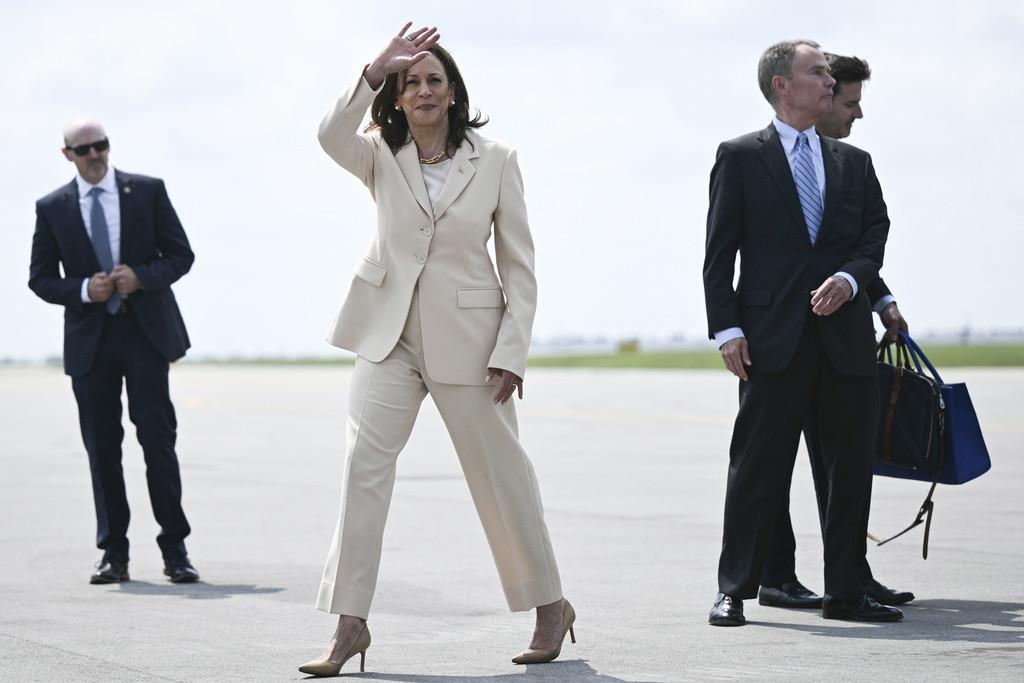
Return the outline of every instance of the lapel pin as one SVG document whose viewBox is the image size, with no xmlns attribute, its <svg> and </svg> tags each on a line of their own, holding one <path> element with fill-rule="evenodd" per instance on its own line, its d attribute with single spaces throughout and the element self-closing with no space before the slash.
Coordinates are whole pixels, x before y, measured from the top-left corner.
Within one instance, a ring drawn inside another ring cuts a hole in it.
<svg viewBox="0 0 1024 683">
<path fill-rule="evenodd" d="M 124 191 L 126 194 L 130 194 L 131 192 L 131 186 L 126 186 L 124 187 Z"/>
<path fill-rule="evenodd" d="M 458 173 L 462 174 L 463 172 L 463 167 L 460 165 L 458 168 Z"/>
</svg>

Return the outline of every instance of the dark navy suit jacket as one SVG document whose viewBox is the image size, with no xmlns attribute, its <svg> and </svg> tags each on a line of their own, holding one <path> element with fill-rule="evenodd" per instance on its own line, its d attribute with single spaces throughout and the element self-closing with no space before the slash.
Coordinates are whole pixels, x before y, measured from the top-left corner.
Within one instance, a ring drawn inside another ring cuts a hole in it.
<svg viewBox="0 0 1024 683">
<path fill-rule="evenodd" d="M 121 235 L 120 262 L 132 267 L 143 287 L 124 301 L 130 313 L 135 317 L 147 339 L 168 363 L 182 357 L 190 345 L 186 329 L 170 286 L 192 268 L 194 256 L 182 226 L 171 204 L 162 179 L 126 173 L 114 169 L 119 195 Z M 101 337 L 106 309 L 102 303 L 83 303 L 81 299 L 82 282 L 101 269 L 81 215 L 77 182 L 73 181 L 39 200 L 36 205 L 36 223 L 32 246 L 29 286 L 44 301 L 65 306 L 64 369 L 69 376 L 82 376 L 90 370 Z"/>
<path fill-rule="evenodd" d="M 821 140 L 826 183 L 824 214 L 816 243 L 811 245 L 792 174 L 775 126 L 721 144 L 711 176 L 704 277 L 709 333 L 740 326 L 748 340 L 752 362 L 764 372 L 780 372 L 788 366 L 796 351 L 810 308 L 810 292 L 839 270 L 850 274 L 858 283 L 858 295 L 829 316 L 817 319 L 821 341 L 834 367 L 843 375 L 868 376 L 876 374 L 874 332 L 868 295 L 882 265 L 889 224 L 885 203 L 868 153 L 824 136 Z M 742 258 L 738 285 L 733 284 L 737 251 Z"/>
</svg>

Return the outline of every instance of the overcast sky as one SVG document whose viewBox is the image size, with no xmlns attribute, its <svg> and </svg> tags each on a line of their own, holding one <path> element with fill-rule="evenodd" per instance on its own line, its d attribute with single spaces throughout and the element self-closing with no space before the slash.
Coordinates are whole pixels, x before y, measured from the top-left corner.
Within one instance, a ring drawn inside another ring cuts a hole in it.
<svg viewBox="0 0 1024 683">
<path fill-rule="evenodd" d="M 518 147 L 536 248 L 540 296 L 534 334 L 539 341 L 567 335 L 703 338 L 706 325 L 701 280 L 709 172 L 718 142 L 766 126 L 773 114 L 756 87 L 756 62 L 764 47 L 783 38 L 812 37 L 830 51 L 866 58 L 874 73 L 864 92 L 864 115 L 848 141 L 872 153 L 893 222 L 883 271 L 914 331 L 1024 327 L 1019 268 L 1022 250 L 1020 117 L 1023 105 L 1024 2 L 788 2 L 515 2 L 375 3 L 329 1 L 255 2 L 3 2 L 0 11 L 5 153 L 0 190 L 0 303 L 9 313 L 0 338 L 0 357 L 37 358 L 61 353 L 62 310 L 38 299 L 26 288 L 35 200 L 72 179 L 73 167 L 60 155 L 62 125 L 82 115 L 101 119 L 112 141 L 111 162 L 120 169 L 163 177 L 198 257 L 193 269 L 175 288 L 197 355 L 334 355 L 323 339 L 349 284 L 353 267 L 375 232 L 375 210 L 367 190 L 321 152 L 315 133 L 324 111 L 406 19 L 437 26 L 465 77 L 472 104 L 492 118 L 482 132 Z"/>
</svg>

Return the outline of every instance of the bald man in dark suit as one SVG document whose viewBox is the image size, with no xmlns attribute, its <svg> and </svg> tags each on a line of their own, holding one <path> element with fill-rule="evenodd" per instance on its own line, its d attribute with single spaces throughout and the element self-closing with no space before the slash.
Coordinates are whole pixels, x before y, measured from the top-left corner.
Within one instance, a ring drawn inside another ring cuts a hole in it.
<svg viewBox="0 0 1024 683">
<path fill-rule="evenodd" d="M 121 398 L 122 380 L 126 384 L 129 413 L 144 453 L 149 493 L 154 515 L 161 528 L 157 538 L 169 580 L 176 583 L 194 582 L 200 577 L 188 558 L 184 540 L 191 530 L 181 506 L 181 480 L 175 447 L 177 422 L 168 387 L 169 363 L 182 357 L 190 344 L 171 286 L 190 269 L 195 257 L 161 180 L 113 169 L 109 164 L 109 140 L 101 124 L 84 120 L 65 129 L 63 155 L 76 166 L 76 178 L 38 201 L 28 286 L 44 301 L 64 307 L 64 370 L 72 379 L 82 436 L 89 460 L 97 522 L 97 546 L 105 552 L 89 582 L 100 585 L 128 580 L 129 544 L 127 534 L 130 516 L 121 464 L 123 436 Z"/>
</svg>

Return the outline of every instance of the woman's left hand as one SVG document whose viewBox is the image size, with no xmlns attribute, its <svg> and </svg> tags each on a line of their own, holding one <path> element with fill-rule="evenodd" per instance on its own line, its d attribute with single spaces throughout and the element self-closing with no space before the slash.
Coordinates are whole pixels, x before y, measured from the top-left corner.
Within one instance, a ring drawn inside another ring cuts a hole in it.
<svg viewBox="0 0 1024 683">
<path fill-rule="evenodd" d="M 523 379 L 509 371 L 496 368 L 488 368 L 488 382 L 492 376 L 497 376 L 502 378 L 501 384 L 493 399 L 495 404 L 505 404 L 512 396 L 517 389 L 519 399 L 523 399 Z"/>
</svg>

